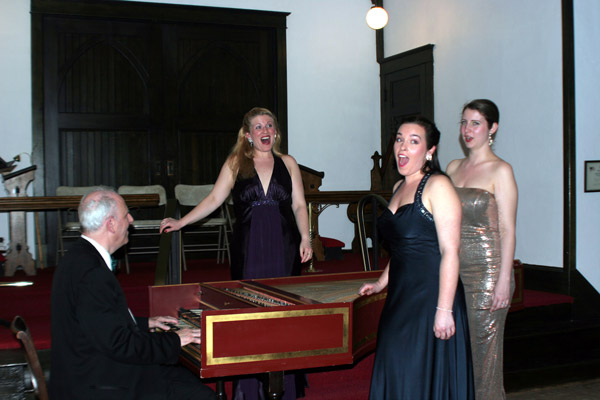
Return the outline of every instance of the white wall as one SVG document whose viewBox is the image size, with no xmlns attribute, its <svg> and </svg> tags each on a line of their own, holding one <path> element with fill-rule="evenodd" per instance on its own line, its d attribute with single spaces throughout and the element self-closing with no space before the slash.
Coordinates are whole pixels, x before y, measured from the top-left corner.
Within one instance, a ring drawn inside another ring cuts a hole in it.
<svg viewBox="0 0 600 400">
<path fill-rule="evenodd" d="M 459 122 L 462 105 L 475 98 L 488 98 L 496 102 L 500 110 L 500 126 L 494 147 L 497 154 L 513 166 L 520 194 L 518 213 L 516 257 L 527 263 L 552 266 L 562 266 L 562 170 L 562 81 L 560 0 L 512 0 L 494 1 L 454 0 L 428 0 L 418 1 L 403 0 L 383 2 L 390 14 L 390 26 L 385 28 L 385 56 L 391 56 L 429 43 L 434 44 L 434 77 L 435 119 L 442 133 L 439 157 L 443 166 L 453 159 L 463 157 L 459 142 Z"/>
<path fill-rule="evenodd" d="M 600 35 L 600 2 L 593 0 L 575 0 L 574 7 L 575 32 L 576 94 L 576 121 L 577 199 L 576 203 L 577 211 L 577 249 L 576 253 L 577 267 L 596 288 L 600 290 L 600 192 L 584 193 L 584 160 L 600 160 L 600 148 L 598 131 L 600 126 L 600 114 L 597 109 L 598 97 L 600 90 L 600 80 L 597 75 L 600 70 L 600 46 L 598 42 Z"/>
<path fill-rule="evenodd" d="M 0 156 L 7 162 L 13 159 L 15 155 L 21 154 L 21 160 L 14 171 L 31 166 L 32 142 L 31 76 L 30 17 L 30 10 L 29 1 L 0 0 L 0 53 L 2 57 L 0 61 Z M 0 237 L 4 238 L 4 246 L 9 243 L 8 213 L 0 213 Z M 33 254 L 34 243 L 33 216 L 28 214 L 28 242 Z M 0 196 L 7 196 L 3 184 L 0 184 Z M 32 195 L 32 183 L 28 189 L 28 194 Z"/>
</svg>

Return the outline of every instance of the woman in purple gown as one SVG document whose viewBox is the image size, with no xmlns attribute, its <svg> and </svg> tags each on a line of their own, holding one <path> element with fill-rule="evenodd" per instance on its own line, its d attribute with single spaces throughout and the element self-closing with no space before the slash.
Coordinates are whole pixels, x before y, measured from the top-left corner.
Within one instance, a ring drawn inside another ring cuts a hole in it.
<svg viewBox="0 0 600 400">
<path fill-rule="evenodd" d="M 242 126 L 239 131 L 237 142 L 223 166 L 212 191 L 200 204 L 179 220 L 167 218 L 161 222 L 161 232 L 176 231 L 211 214 L 232 195 L 236 219 L 231 246 L 231 267 L 232 279 L 250 279 L 300 275 L 300 264 L 309 260 L 312 256 L 309 234 L 308 216 L 300 170 L 294 158 L 279 151 L 281 136 L 276 118 L 269 110 L 262 108 L 253 108 L 244 117 Z M 264 399 L 264 393 L 260 379 L 248 378 L 234 381 L 234 400 Z M 284 399 L 296 399 L 295 375 L 286 375 Z M 304 388 L 299 387 L 300 394 Z"/>
</svg>

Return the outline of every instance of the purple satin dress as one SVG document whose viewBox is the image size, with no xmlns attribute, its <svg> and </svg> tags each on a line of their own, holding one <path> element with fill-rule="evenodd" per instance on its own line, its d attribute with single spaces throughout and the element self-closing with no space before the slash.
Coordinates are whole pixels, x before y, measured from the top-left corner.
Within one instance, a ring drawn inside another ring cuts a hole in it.
<svg viewBox="0 0 600 400">
<path fill-rule="evenodd" d="M 292 209 L 292 179 L 282 159 L 274 155 L 274 163 L 273 172 L 266 193 L 257 174 L 248 179 L 237 179 L 232 191 L 233 203 L 236 220 L 231 248 L 231 268 L 232 280 L 253 279 L 300 275 L 301 267 L 299 250 L 300 236 Z M 234 400 L 260 400 L 265 398 L 262 379 L 263 375 L 256 378 L 245 378 L 234 381 Z M 286 374 L 284 378 L 284 400 L 296 399 L 296 379 L 303 381 L 304 375 Z"/>
</svg>

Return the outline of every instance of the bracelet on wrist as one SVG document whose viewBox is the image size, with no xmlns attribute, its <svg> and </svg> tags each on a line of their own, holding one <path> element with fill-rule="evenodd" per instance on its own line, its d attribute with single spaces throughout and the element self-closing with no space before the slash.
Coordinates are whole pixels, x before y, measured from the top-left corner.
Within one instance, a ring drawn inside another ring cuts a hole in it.
<svg viewBox="0 0 600 400">
<path fill-rule="evenodd" d="M 439 310 L 448 312 L 452 313 L 453 311 L 451 309 L 447 309 L 439 307 L 436 306 L 436 309 Z"/>
</svg>

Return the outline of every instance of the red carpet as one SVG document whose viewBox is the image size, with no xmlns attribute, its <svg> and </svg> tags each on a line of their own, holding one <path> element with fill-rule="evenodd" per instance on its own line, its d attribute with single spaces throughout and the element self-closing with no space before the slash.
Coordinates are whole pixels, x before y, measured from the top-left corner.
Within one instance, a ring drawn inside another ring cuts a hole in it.
<svg viewBox="0 0 600 400">
<path fill-rule="evenodd" d="M 310 370 L 307 374 L 308 386 L 305 390 L 305 395 L 304 400 L 364 400 L 368 399 L 370 383 L 373 365 L 374 354 L 372 354 L 359 361 L 355 365 L 338 367 L 326 369 L 320 369 Z M 232 381 L 225 381 L 225 389 L 228 399 L 232 399 Z M 215 389 L 215 383 L 208 383 L 209 386 Z"/>
<path fill-rule="evenodd" d="M 306 390 L 306 400 L 330 400 L 334 399 L 353 400 L 368 399 L 370 383 L 373 365 L 374 353 L 357 362 L 354 366 L 343 367 L 315 373 L 308 373 L 308 380 L 309 386 Z M 335 392 L 335 396 L 331 395 Z"/>
<path fill-rule="evenodd" d="M 567 295 L 531 290 L 523 289 L 523 294 L 524 308 L 544 306 L 556 304 L 573 303 L 574 301 L 573 297 Z"/>
</svg>

